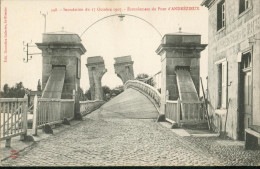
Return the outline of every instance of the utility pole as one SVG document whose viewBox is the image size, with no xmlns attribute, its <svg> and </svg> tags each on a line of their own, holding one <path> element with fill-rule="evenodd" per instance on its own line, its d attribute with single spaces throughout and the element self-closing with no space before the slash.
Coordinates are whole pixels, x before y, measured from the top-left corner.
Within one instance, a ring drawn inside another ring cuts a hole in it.
<svg viewBox="0 0 260 169">
<path fill-rule="evenodd" d="M 44 13 L 40 11 L 40 13 L 44 18 L 44 33 L 46 33 L 46 17 L 48 14 L 48 12 Z"/>
<path fill-rule="evenodd" d="M 32 55 L 36 55 L 41 54 L 43 53 L 31 53 L 29 52 L 29 48 L 33 47 L 37 47 L 34 45 L 29 45 L 32 44 L 32 39 L 30 43 L 26 43 L 26 45 L 24 41 L 23 42 L 23 47 L 24 45 L 23 51 L 26 52 L 26 58 L 23 58 L 23 62 L 25 63 L 29 63 L 27 62 L 32 59 Z"/>
</svg>

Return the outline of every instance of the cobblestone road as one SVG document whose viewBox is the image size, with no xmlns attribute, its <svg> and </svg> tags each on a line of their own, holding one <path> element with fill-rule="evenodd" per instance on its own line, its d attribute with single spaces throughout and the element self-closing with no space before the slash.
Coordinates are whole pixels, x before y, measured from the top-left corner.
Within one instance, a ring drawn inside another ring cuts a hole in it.
<svg viewBox="0 0 260 169">
<path fill-rule="evenodd" d="M 219 138 L 196 138 L 191 136 L 187 137 L 182 137 L 172 132 L 167 128 L 158 123 L 154 123 L 155 119 L 134 119 L 122 117 L 118 118 L 110 116 L 114 118 L 108 118 L 107 114 L 114 114 L 110 110 L 100 109 L 84 117 L 84 121 L 60 133 L 54 135 L 37 143 L 32 147 L 28 148 L 19 154 L 18 159 L 8 159 L 2 162 L 3 165 L 21 166 L 94 166 L 130 166 L 128 165 L 149 166 L 153 165 L 162 166 L 172 166 L 179 165 L 183 166 L 190 165 L 200 166 L 223 165 L 260 165 L 260 151 L 245 151 L 242 146 L 227 146 L 218 143 Z"/>
<path fill-rule="evenodd" d="M 38 143 L 33 147 L 28 149 L 21 153 L 17 159 L 10 159 L 3 161 L 3 165 L 52 165 L 73 166 L 90 165 L 101 166 L 106 165 L 110 166 L 125 165 L 178 165 L 257 165 L 257 157 L 259 162 L 260 152 L 245 151 L 240 147 L 231 148 L 224 146 L 217 146 L 214 144 L 215 138 L 208 138 L 206 139 L 186 137 L 181 137 L 170 131 L 164 127 L 150 119 L 104 119 L 100 118 L 100 112 L 96 112 L 87 117 L 83 122 L 78 125 L 72 127 L 68 130 L 57 134 L 49 138 Z M 223 157 L 220 156 L 222 152 Z"/>
</svg>

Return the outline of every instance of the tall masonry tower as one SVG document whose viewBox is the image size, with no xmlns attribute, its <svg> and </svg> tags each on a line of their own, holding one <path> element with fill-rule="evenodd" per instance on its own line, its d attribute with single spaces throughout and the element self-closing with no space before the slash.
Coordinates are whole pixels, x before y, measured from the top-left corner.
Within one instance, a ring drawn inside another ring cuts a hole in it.
<svg viewBox="0 0 260 169">
<path fill-rule="evenodd" d="M 175 33 L 171 34 L 165 34 L 162 39 L 160 44 L 156 51 L 161 57 L 162 76 L 161 93 L 161 104 L 163 105 L 166 103 L 167 95 L 169 96 L 169 100 L 177 100 L 178 98 L 181 100 L 189 100 L 194 101 L 198 100 L 199 91 L 200 69 L 200 52 L 206 48 L 207 44 L 201 44 L 201 35 L 197 34 L 180 32 Z M 160 111 L 164 112 L 165 106 L 161 106 L 162 110 Z"/>
<path fill-rule="evenodd" d="M 80 85 L 81 69 L 81 56 L 87 51 L 82 44 L 80 38 L 77 34 L 64 31 L 59 32 L 55 32 L 43 33 L 42 43 L 36 43 L 37 47 L 42 51 L 42 87 L 43 91 L 42 96 L 44 98 L 57 98 L 68 99 L 72 98 L 73 90 L 78 91 Z"/>
</svg>

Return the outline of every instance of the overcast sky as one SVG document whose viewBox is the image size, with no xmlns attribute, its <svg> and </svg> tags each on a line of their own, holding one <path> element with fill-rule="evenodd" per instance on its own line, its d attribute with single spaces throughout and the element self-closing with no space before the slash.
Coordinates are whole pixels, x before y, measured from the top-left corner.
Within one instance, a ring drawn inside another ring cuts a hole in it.
<svg viewBox="0 0 260 169">
<path fill-rule="evenodd" d="M 89 25 L 101 18 L 109 15 L 121 13 L 115 11 L 110 12 L 100 11 L 77 11 L 73 12 L 63 11 L 51 12 L 52 9 L 75 8 L 113 8 L 119 8 L 126 9 L 123 13 L 134 15 L 140 17 L 149 22 L 163 34 L 177 32 L 180 25 L 183 32 L 197 33 L 202 35 L 202 43 L 208 43 L 208 13 L 207 8 L 199 6 L 202 0 L 140 1 L 56 1 L 2 1 L 1 8 L 1 21 L 4 22 L 4 9 L 6 6 L 7 12 L 7 62 L 4 62 L 3 47 L 4 49 L 4 38 L 1 38 L 1 86 L 6 83 L 11 86 L 18 82 L 22 81 L 25 87 L 36 90 L 38 79 L 41 79 L 42 68 L 41 55 L 36 55 L 27 63 L 23 63 L 23 59 L 26 55 L 23 51 L 23 41 L 36 43 L 42 41 L 42 34 L 44 31 L 44 18 L 39 11 L 48 12 L 47 19 L 47 32 L 61 31 L 63 26 L 65 31 L 76 33 L 80 35 Z M 139 73 L 145 73 L 152 75 L 158 72 L 161 68 L 160 56 L 155 53 L 155 51 L 159 45 L 161 38 L 154 28 L 145 22 L 134 17 L 126 17 L 122 22 L 116 17 L 111 17 L 103 20 L 92 26 L 82 37 L 82 43 L 87 51 L 81 58 L 81 87 L 85 90 L 89 88 L 88 72 L 85 65 L 87 57 L 94 56 L 102 56 L 105 61 L 105 66 L 109 71 L 102 77 L 102 84 L 113 87 L 123 84 L 114 72 L 114 57 L 131 55 L 134 62 L 134 70 L 135 76 Z M 201 54 L 201 76 L 205 79 L 207 72 L 207 49 Z M 171 7 L 199 7 L 199 10 L 189 11 L 177 11 L 167 10 Z M 150 8 L 155 7 L 157 11 L 127 11 L 128 7 L 133 8 Z M 1 37 L 4 37 L 4 24 L 1 22 Z M 29 52 L 41 52 L 36 47 Z M 165 11 L 158 11 L 158 7 L 168 9 Z"/>
</svg>

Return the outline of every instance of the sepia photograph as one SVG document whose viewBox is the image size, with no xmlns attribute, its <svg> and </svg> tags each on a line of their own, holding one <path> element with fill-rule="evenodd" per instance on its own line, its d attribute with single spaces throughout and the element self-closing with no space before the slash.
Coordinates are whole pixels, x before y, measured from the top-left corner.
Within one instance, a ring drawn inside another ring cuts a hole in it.
<svg viewBox="0 0 260 169">
<path fill-rule="evenodd" d="M 254 0 L 48 0 L 0 0 L 1 12 L 0 113 L 0 166 L 9 167 L 42 166 L 63 167 L 85 166 L 119 167 L 134 166 L 255 166 L 260 167 L 260 0 Z"/>
</svg>

